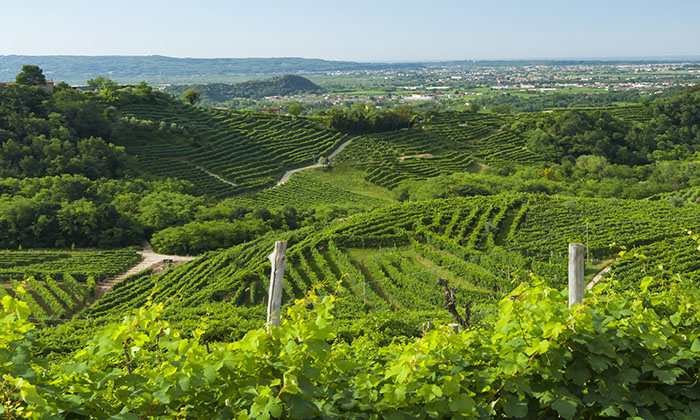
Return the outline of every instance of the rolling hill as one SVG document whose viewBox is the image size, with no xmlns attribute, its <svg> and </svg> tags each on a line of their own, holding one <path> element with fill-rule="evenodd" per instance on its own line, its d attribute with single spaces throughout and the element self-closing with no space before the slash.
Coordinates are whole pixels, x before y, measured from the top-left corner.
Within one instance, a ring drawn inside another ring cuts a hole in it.
<svg viewBox="0 0 700 420">
<path fill-rule="evenodd" d="M 260 114 L 201 108 L 184 105 L 171 100 L 163 99 L 147 104 L 132 104 L 124 106 L 121 110 L 125 118 L 149 122 L 156 127 L 162 124 L 186 127 L 188 141 L 174 144 L 167 139 L 153 142 L 150 130 L 142 130 L 142 137 L 132 138 L 126 146 L 127 153 L 136 155 L 142 167 L 159 176 L 180 178 L 194 182 L 200 192 L 220 197 L 274 185 L 286 170 L 312 163 L 321 156 L 329 154 L 350 137 L 346 135 L 321 128 L 313 119 L 284 117 Z"/>
<path fill-rule="evenodd" d="M 222 103 L 234 98 L 261 98 L 269 96 L 285 96 L 297 94 L 312 93 L 322 93 L 323 89 L 308 79 L 300 76 L 290 74 L 269 79 L 261 80 L 253 80 L 235 84 L 212 83 L 206 84 L 184 85 L 176 85 L 166 87 L 165 91 L 171 93 L 178 98 L 186 90 L 192 88 L 196 89 L 202 93 L 202 100 L 208 100 L 215 103 Z"/>
</svg>

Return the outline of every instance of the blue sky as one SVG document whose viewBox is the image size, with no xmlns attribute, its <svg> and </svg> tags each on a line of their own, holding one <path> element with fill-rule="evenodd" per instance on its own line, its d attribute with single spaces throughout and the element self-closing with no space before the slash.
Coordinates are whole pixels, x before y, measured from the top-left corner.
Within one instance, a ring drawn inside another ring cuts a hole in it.
<svg viewBox="0 0 700 420">
<path fill-rule="evenodd" d="M 300 57 L 363 61 L 393 61 L 471 59 L 641 57 L 656 56 L 700 56 L 700 1 L 594 0 L 580 1 L 408 0 L 293 1 L 153 0 L 122 0 L 115 2 L 72 0 L 30 2 L 2 0 L 3 23 L 0 27 L 0 54 L 148 55 L 155 54 L 179 57 Z"/>
</svg>

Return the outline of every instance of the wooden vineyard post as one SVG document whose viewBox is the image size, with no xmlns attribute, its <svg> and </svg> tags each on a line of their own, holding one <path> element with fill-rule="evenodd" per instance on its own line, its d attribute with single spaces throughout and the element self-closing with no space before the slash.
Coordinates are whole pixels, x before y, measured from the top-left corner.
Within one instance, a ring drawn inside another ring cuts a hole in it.
<svg viewBox="0 0 700 420">
<path fill-rule="evenodd" d="M 363 300 L 363 304 L 367 305 L 366 304 L 366 300 L 365 285 L 365 279 L 363 278 L 362 282 Z"/>
<path fill-rule="evenodd" d="M 283 280 L 286 263 L 286 255 L 287 241 L 276 241 L 274 252 L 269 257 L 272 265 L 267 313 L 267 331 L 270 332 L 271 326 L 280 326 L 281 301 L 283 286 Z"/>
<path fill-rule="evenodd" d="M 586 223 L 586 248 L 587 260 L 590 265 L 591 262 L 590 254 L 589 237 L 589 225 L 590 224 Z"/>
<path fill-rule="evenodd" d="M 568 274 L 569 296 L 569 307 L 576 303 L 580 303 L 583 300 L 585 287 L 584 270 L 584 248 L 583 244 L 569 243 L 569 263 Z"/>
</svg>

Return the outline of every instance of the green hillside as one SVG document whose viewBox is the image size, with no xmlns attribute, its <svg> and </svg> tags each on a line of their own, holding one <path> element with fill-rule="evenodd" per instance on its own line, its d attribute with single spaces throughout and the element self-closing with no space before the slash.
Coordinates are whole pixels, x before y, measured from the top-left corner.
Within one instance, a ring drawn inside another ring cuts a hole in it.
<svg viewBox="0 0 700 420">
<path fill-rule="evenodd" d="M 93 325 L 150 301 L 166 303 L 175 323 L 188 323 L 204 311 L 222 319 L 227 314 L 260 313 L 265 302 L 270 268 L 266 258 L 275 239 L 290 241 L 285 299 L 288 303 L 312 290 L 342 296 L 348 330 L 369 311 L 379 311 L 402 326 L 395 335 L 416 335 L 417 317 L 449 319 L 434 283 L 442 276 L 458 286 L 458 298 L 482 305 L 482 318 L 498 298 L 532 276 L 544 277 L 552 286 L 565 277 L 565 251 L 568 241 L 586 242 L 589 256 L 589 277 L 610 265 L 609 275 L 624 274 L 631 279 L 676 261 L 682 273 L 694 279 L 698 273 L 685 230 L 697 228 L 695 191 L 700 183 L 698 159 L 678 158 L 696 149 L 698 87 L 643 105 L 511 115 L 471 112 L 414 113 L 410 108 L 380 110 L 363 107 L 336 109 L 320 117 L 291 117 L 188 106 L 143 84 L 121 87 L 107 80 L 97 93 L 80 93 L 62 85 L 49 94 L 38 79 L 34 85 L 15 84 L 1 88 L 3 144 L 0 166 L 6 176 L 0 183 L 0 240 L 5 248 L 59 248 L 23 263 L 24 251 L 7 251 L 10 265 L 0 268 L 8 290 L 16 290 L 22 277 L 33 276 L 32 294 L 37 317 L 61 318 L 68 312 L 55 303 L 61 292 L 35 294 L 47 277 L 67 294 L 71 277 L 85 288 L 89 276 L 100 282 L 133 264 L 133 251 L 116 251 L 115 261 L 95 262 L 105 268 L 90 270 L 65 250 L 68 246 L 112 248 L 150 240 L 158 253 L 205 255 L 188 264 L 163 273 L 133 276 L 77 315 L 76 322 Z M 240 335 L 245 330 L 221 319 L 218 339 Z M 321 157 L 326 164 L 294 175 L 282 185 L 277 185 L 285 171 L 317 163 Z M 632 259 L 641 252 L 652 265 Z M 343 144 L 344 149 L 330 160 L 326 159 Z M 637 265 L 648 271 L 629 273 Z M 619 251 L 642 249 L 619 256 Z M 290 78 L 274 79 L 280 85 Z"/>
<path fill-rule="evenodd" d="M 393 205 L 333 222 L 322 230 L 307 228 L 282 234 L 268 235 L 230 249 L 209 253 L 194 261 L 159 275 L 146 275 L 126 280 L 92 306 L 79 314 L 77 325 L 100 325 L 102 319 L 112 319 L 149 301 L 165 303 L 167 318 L 176 325 L 187 326 L 203 313 L 216 322 L 216 328 L 210 331 L 211 339 L 222 340 L 238 337 L 250 326 L 262 324 L 269 280 L 270 263 L 267 258 L 276 240 L 289 240 L 283 297 L 284 306 L 312 290 L 321 295 L 332 294 L 339 297 L 339 333 L 352 335 L 367 313 L 375 313 L 393 326 L 388 336 L 419 335 L 421 322 L 449 322 L 450 316 L 443 308 L 442 289 L 436 286 L 437 278 L 446 278 L 456 287 L 459 302 L 472 302 L 474 322 L 486 322 L 497 301 L 520 283 L 534 276 L 545 279 L 551 287 L 565 288 L 567 273 L 567 243 L 580 242 L 588 246 L 587 280 L 610 264 L 615 287 L 627 291 L 637 290 L 641 276 L 658 273 L 658 264 L 673 266 L 674 272 L 694 279 L 700 277 L 700 261 L 697 257 L 697 243 L 687 236 L 686 229 L 700 229 L 699 207 L 692 205 L 678 208 L 664 202 L 627 200 L 573 199 L 562 200 L 535 195 L 521 194 L 439 200 Z M 63 348 L 65 341 L 47 330 L 47 345 Z M 618 252 L 623 249 L 634 250 L 619 258 Z M 239 320 L 253 314 L 241 327 Z"/>
<path fill-rule="evenodd" d="M 283 117 L 200 108 L 179 104 L 169 100 L 161 100 L 148 104 L 134 104 L 124 106 L 121 111 L 125 117 L 139 121 L 150 121 L 155 126 L 166 125 L 186 128 L 190 143 L 184 142 L 172 144 L 166 140 L 154 142 L 149 140 L 147 131 L 142 137 L 133 138 L 127 146 L 127 152 L 136 155 L 142 167 L 156 175 L 185 179 L 194 183 L 200 192 L 217 196 L 229 195 L 272 185 L 277 182 L 285 170 L 313 163 L 321 156 L 326 156 L 341 144 L 349 139 L 346 135 L 321 128 L 312 119 Z M 220 180 L 210 174 L 220 176 Z"/>
<path fill-rule="evenodd" d="M 187 90 L 193 88 L 201 92 L 202 100 L 207 100 L 213 103 L 223 103 L 234 98 L 261 98 L 269 96 L 284 96 L 309 93 L 321 93 L 323 89 L 308 79 L 304 77 L 296 75 L 285 75 L 269 79 L 261 80 L 254 80 L 233 84 L 216 83 L 202 84 L 195 84 L 168 86 L 165 91 L 172 94 L 177 97 Z"/>
<path fill-rule="evenodd" d="M 26 66 L 14 84 L 0 86 L 0 327 L 0 366 L 6 385 L 0 386 L 0 411 L 32 406 L 31 418 L 87 418 L 121 413 L 116 417 L 228 418 L 332 418 L 428 418 L 619 418 L 623 409 L 632 418 L 694 418 L 687 409 L 698 399 L 698 299 L 700 223 L 700 86 L 642 105 L 509 115 L 480 112 L 438 112 L 407 106 L 382 109 L 356 104 L 309 117 L 281 116 L 189 106 L 144 84 L 125 87 L 101 78 L 96 92 L 81 92 L 60 84 L 51 93 L 39 68 Z M 265 330 L 272 264 L 269 258 L 276 241 L 287 241 L 282 299 L 282 327 Z M 586 300 L 570 308 L 566 301 L 569 243 L 584 244 Z"/>
</svg>

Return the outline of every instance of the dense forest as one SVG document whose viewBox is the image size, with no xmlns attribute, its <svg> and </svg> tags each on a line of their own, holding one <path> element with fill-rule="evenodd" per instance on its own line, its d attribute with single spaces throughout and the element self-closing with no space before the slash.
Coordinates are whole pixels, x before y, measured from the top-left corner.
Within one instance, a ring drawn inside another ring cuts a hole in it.
<svg viewBox="0 0 700 420">
<path fill-rule="evenodd" d="M 502 113 L 536 112 L 558 108 L 572 108 L 603 107 L 621 104 L 646 103 L 658 98 L 671 96 L 680 89 L 669 89 L 662 93 L 644 94 L 634 90 L 611 92 L 576 93 L 554 92 L 546 92 L 526 91 L 524 95 L 512 94 L 493 94 L 474 98 L 472 102 L 477 104 L 483 108 Z"/>
<path fill-rule="evenodd" d="M 573 110 L 542 118 L 524 119 L 513 124 L 513 130 L 527 138 L 529 147 L 549 160 L 560 160 L 567 157 L 574 158 L 584 154 L 591 154 L 606 157 L 610 162 L 633 164 L 646 163 L 659 160 L 679 159 L 689 156 L 698 151 L 700 144 L 700 86 L 694 86 L 668 98 L 645 103 L 639 111 L 642 122 L 629 119 L 625 120 L 624 115 L 617 116 L 605 110 L 593 110 L 589 112 Z"/>
</svg>

